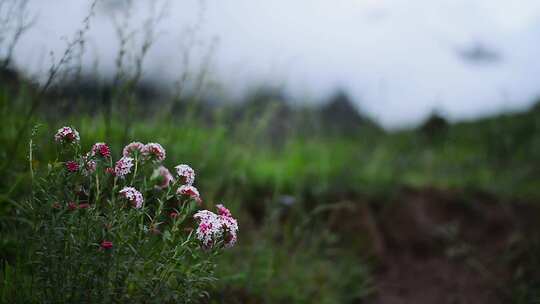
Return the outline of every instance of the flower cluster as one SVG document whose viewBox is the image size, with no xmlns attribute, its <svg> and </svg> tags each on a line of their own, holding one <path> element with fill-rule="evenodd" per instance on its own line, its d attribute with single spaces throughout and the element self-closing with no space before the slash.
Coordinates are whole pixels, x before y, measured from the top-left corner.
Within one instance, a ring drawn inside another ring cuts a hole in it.
<svg viewBox="0 0 540 304">
<path fill-rule="evenodd" d="M 213 248 L 217 243 L 223 242 L 223 245 L 227 248 L 234 246 L 237 241 L 238 223 L 232 216 L 229 210 L 222 205 L 218 205 L 218 215 L 208 210 L 203 210 L 196 213 L 194 217 L 199 223 L 195 233 L 197 238 L 201 243 L 203 248 L 208 249 Z"/>
<path fill-rule="evenodd" d="M 200 199 L 200 195 L 198 190 L 194 186 L 188 185 L 181 185 L 177 190 L 177 194 L 183 196 L 185 196 L 198 200 Z"/>
<path fill-rule="evenodd" d="M 161 179 L 156 187 L 160 189 L 164 189 L 168 187 L 169 187 L 170 184 L 174 182 L 174 178 L 170 172 L 167 168 L 163 166 L 159 166 L 156 170 L 156 175 Z"/>
<path fill-rule="evenodd" d="M 193 186 L 195 179 L 195 171 L 188 165 L 184 164 L 180 164 L 175 167 L 178 178 L 182 185 L 177 189 L 177 195 L 184 196 L 194 199 L 199 202 L 201 202 L 200 196 L 199 192 L 197 188 Z"/>
<path fill-rule="evenodd" d="M 185 164 L 180 164 L 175 167 L 178 176 L 180 181 L 185 185 L 191 185 L 194 183 L 195 177 L 195 171 L 189 166 Z"/>
<path fill-rule="evenodd" d="M 96 161 L 89 159 L 89 157 L 87 156 L 85 156 L 81 159 L 83 159 L 83 174 L 86 176 L 88 176 L 92 174 L 96 171 L 97 164 Z"/>
<path fill-rule="evenodd" d="M 165 150 L 160 144 L 156 143 L 147 143 L 142 149 L 142 153 L 144 157 L 146 160 L 150 160 L 156 162 L 162 162 L 166 157 L 166 152 Z"/>
<path fill-rule="evenodd" d="M 132 142 L 124 147 L 121 158 L 111 167 L 109 161 L 111 161 L 111 150 L 107 144 L 99 142 L 93 145 L 89 153 L 74 160 L 65 161 L 65 167 L 68 172 L 74 173 L 79 172 L 85 176 L 96 174 L 97 165 L 105 163 L 105 171 L 115 177 L 114 183 L 121 182 L 124 186 L 118 193 L 120 197 L 124 199 L 137 209 L 142 208 L 144 200 L 142 193 L 134 187 L 139 179 L 134 178 L 130 184 L 126 184 L 126 176 L 131 173 L 133 168 L 137 163 L 143 166 L 153 166 L 153 173 L 150 179 L 158 181 L 154 184 L 155 189 L 165 189 L 174 186 L 173 190 L 181 201 L 192 200 L 201 203 L 200 193 L 194 185 L 196 175 L 195 170 L 186 164 L 180 164 L 175 167 L 178 184 L 176 183 L 175 178 L 165 166 L 159 164 L 166 158 L 166 150 L 159 143 L 152 143 L 144 144 L 140 142 Z M 197 212 L 194 217 L 198 222 L 196 233 L 197 238 L 201 241 L 203 248 L 210 248 L 219 243 L 226 247 L 231 247 L 236 243 L 238 227 L 237 221 L 232 217 L 231 211 L 221 204 L 217 204 L 217 214 L 207 210 Z M 54 137 L 58 142 L 69 143 L 80 140 L 78 132 L 70 127 L 62 127 Z M 73 203 L 67 207 L 74 210 L 88 208 L 88 204 L 80 206 Z M 169 214 L 173 219 L 179 216 L 178 209 Z M 143 185 L 142 191 L 146 193 L 147 189 Z M 149 172 L 142 167 L 140 172 Z"/>
<path fill-rule="evenodd" d="M 54 137 L 56 142 L 61 143 L 76 143 L 80 141 L 79 133 L 76 129 L 69 127 L 61 127 L 57 132 Z"/>
<path fill-rule="evenodd" d="M 90 156 L 98 156 L 104 158 L 109 158 L 111 154 L 110 149 L 108 145 L 104 143 L 95 143 L 92 148 L 90 154 Z"/>
<path fill-rule="evenodd" d="M 108 144 L 100 142 L 82 148 L 78 132 L 70 127 L 62 127 L 54 138 L 58 150 L 57 157 L 46 168 L 40 169 L 32 183 L 31 199 L 19 204 L 21 218 L 40 230 L 29 229 L 20 235 L 33 246 L 25 255 L 35 271 L 30 272 L 32 282 L 48 282 L 52 284 L 36 284 L 28 298 L 19 299 L 18 294 L 8 291 L 15 299 L 8 298 L 7 302 L 27 302 L 31 300 L 53 299 L 57 302 L 76 302 L 81 299 L 90 303 L 113 302 L 128 302 L 134 299 L 151 299 L 159 303 L 169 303 L 179 299 L 187 303 L 199 302 L 206 295 L 214 279 L 215 257 L 225 248 L 233 246 L 237 241 L 238 223 L 227 208 L 219 203 L 214 211 L 202 210 L 199 190 L 195 186 L 196 171 L 188 165 L 176 163 L 168 168 L 164 162 L 166 150 L 159 143 L 130 142 L 123 150 L 113 151 Z M 49 280 L 58 276 L 58 269 L 67 280 Z M 96 292 L 80 286 L 96 286 Z M 62 252 L 63 259 L 50 259 Z M 190 261 L 179 268 L 178 261 Z M 121 280 L 115 274 L 122 274 Z"/>
<path fill-rule="evenodd" d="M 123 178 L 128 174 L 131 173 L 131 169 L 133 166 L 133 158 L 124 156 L 125 157 L 120 158 L 115 164 L 114 171 L 114 175 L 118 177 Z"/>
<path fill-rule="evenodd" d="M 77 162 L 73 161 L 68 161 L 65 163 L 66 169 L 70 172 L 77 172 L 79 169 L 79 164 Z"/>
<path fill-rule="evenodd" d="M 217 211 L 218 209 L 218 214 L 227 217 L 231 217 L 232 219 L 232 214 L 229 209 L 227 209 L 224 205 L 220 204 L 218 204 L 217 206 L 216 204 Z"/>
<path fill-rule="evenodd" d="M 123 156 L 126 157 L 134 157 L 141 154 L 145 146 L 143 143 L 139 142 L 132 142 L 124 147 L 123 152 Z"/>
<path fill-rule="evenodd" d="M 134 207 L 138 209 L 141 208 L 144 201 L 143 196 L 140 192 L 133 187 L 124 187 L 123 189 L 119 191 L 119 194 L 124 198 L 130 202 Z"/>
</svg>

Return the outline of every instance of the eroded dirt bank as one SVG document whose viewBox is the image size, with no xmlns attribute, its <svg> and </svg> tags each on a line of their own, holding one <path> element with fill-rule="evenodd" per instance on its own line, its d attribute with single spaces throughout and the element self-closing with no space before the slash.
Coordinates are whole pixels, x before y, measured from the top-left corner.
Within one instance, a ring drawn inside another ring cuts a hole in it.
<svg viewBox="0 0 540 304">
<path fill-rule="evenodd" d="M 368 303 L 389 304 L 456 303 L 508 303 L 512 301 L 514 287 L 522 282 L 536 278 L 538 273 L 531 265 L 531 256 L 538 253 L 534 247 L 540 239 L 540 208 L 533 202 L 501 201 L 487 194 L 469 194 L 431 189 L 405 189 L 389 201 L 381 202 L 366 201 L 352 204 L 343 210 L 336 211 L 335 218 L 340 220 L 335 226 L 340 233 L 367 232 L 367 238 L 360 247 L 376 259 L 377 266 L 374 273 L 376 292 Z"/>
</svg>

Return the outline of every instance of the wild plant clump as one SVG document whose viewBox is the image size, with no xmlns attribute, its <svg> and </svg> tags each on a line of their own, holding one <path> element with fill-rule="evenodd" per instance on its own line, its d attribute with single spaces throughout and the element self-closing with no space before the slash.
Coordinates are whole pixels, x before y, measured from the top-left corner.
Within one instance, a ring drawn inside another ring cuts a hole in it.
<svg viewBox="0 0 540 304">
<path fill-rule="evenodd" d="M 176 166 L 176 178 L 161 164 L 167 155 L 161 144 L 133 142 L 124 147 L 121 159 L 113 160 L 113 152 L 106 143 L 95 143 L 87 153 L 82 153 L 79 134 L 73 127 L 62 127 L 54 137 L 58 145 L 57 159 L 49 164 L 46 171 L 35 175 L 31 200 L 24 206 L 23 211 L 31 225 L 29 257 L 31 264 L 33 298 L 39 303 L 106 303 L 110 302 L 179 303 L 197 302 L 207 296 L 208 287 L 213 281 L 214 257 L 224 249 L 233 246 L 237 239 L 238 224 L 228 209 L 221 205 L 217 205 L 217 214 L 207 210 L 201 210 L 202 202 L 199 192 L 194 186 L 195 172 L 190 166 L 183 164 Z"/>
</svg>

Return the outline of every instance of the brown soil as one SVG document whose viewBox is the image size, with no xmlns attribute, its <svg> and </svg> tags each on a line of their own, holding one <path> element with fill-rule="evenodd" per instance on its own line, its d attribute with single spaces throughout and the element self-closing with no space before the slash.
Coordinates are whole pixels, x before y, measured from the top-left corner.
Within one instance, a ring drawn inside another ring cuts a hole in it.
<svg viewBox="0 0 540 304">
<path fill-rule="evenodd" d="M 361 242 L 361 255 L 368 253 L 377 259 L 379 267 L 375 272 L 376 293 L 369 303 L 386 304 L 421 304 L 426 303 L 449 304 L 486 303 L 493 304 L 510 302 L 510 283 L 517 269 L 525 267 L 526 261 L 519 256 L 520 248 L 528 238 L 538 238 L 538 217 L 540 213 L 535 204 L 523 204 L 516 202 L 503 202 L 484 194 L 467 194 L 430 189 L 416 190 L 407 189 L 389 202 L 370 202 L 350 204 L 333 216 L 340 221 L 334 223 L 340 232 L 347 233 L 363 231 L 367 233 L 367 238 Z"/>
</svg>

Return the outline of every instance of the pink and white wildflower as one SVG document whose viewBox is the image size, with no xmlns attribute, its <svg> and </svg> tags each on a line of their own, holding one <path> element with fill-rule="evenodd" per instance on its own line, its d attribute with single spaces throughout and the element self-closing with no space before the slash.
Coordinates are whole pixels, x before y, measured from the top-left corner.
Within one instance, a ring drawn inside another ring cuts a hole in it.
<svg viewBox="0 0 540 304">
<path fill-rule="evenodd" d="M 180 164 L 175 167 L 178 177 L 181 183 L 185 185 L 191 185 L 194 183 L 195 177 L 195 171 L 188 165 L 184 164 Z"/>
<path fill-rule="evenodd" d="M 238 224 L 236 219 L 233 218 L 231 211 L 222 204 L 218 204 L 216 206 L 219 215 L 222 222 L 222 227 L 224 230 L 224 239 L 223 239 L 225 247 L 229 248 L 235 245 L 237 241 Z"/>
<path fill-rule="evenodd" d="M 130 157 L 125 157 L 125 156 L 121 158 L 115 163 L 114 171 L 114 175 L 121 178 L 124 178 L 127 174 L 131 173 L 131 168 L 133 167 L 134 163 L 133 164 L 134 159 Z"/>
<path fill-rule="evenodd" d="M 226 248 L 230 248 L 234 246 L 237 242 L 238 237 L 237 239 L 238 225 L 237 220 L 231 217 L 221 216 L 222 224 L 222 228 L 224 231 L 224 235 L 223 242 L 224 240 L 224 245 Z"/>
<path fill-rule="evenodd" d="M 165 150 L 160 144 L 156 143 L 149 143 L 144 146 L 142 153 L 143 155 L 146 160 L 150 160 L 156 162 L 162 162 L 166 157 L 166 152 Z"/>
<path fill-rule="evenodd" d="M 123 189 L 119 191 L 119 194 L 124 198 L 130 202 L 134 207 L 138 209 L 141 208 L 144 201 L 143 196 L 140 192 L 133 187 L 124 187 Z"/>
<path fill-rule="evenodd" d="M 77 143 L 80 141 L 80 137 L 78 132 L 76 129 L 69 127 L 61 127 L 57 132 L 54 137 L 56 142 L 61 143 Z"/>
<path fill-rule="evenodd" d="M 97 164 L 96 161 L 92 160 L 88 160 L 88 157 L 84 156 L 86 157 L 83 157 L 83 174 L 86 176 L 88 176 L 92 174 L 96 171 Z"/>
<path fill-rule="evenodd" d="M 230 214 L 230 212 L 226 215 L 216 214 L 208 210 L 204 210 L 196 213 L 194 217 L 198 222 L 199 224 L 196 230 L 196 237 L 201 243 L 203 248 L 208 249 L 213 247 L 217 242 L 223 242 L 224 247 L 229 248 L 235 245 L 237 241 L 238 223 Z M 219 210 L 227 209 L 221 205 L 218 209 Z"/>
<path fill-rule="evenodd" d="M 163 189 L 167 188 L 173 181 L 174 183 L 174 178 L 173 176 L 167 168 L 163 166 L 161 166 L 156 169 L 155 173 L 158 177 L 160 180 L 159 184 L 157 186 L 158 188 Z"/>
<path fill-rule="evenodd" d="M 197 212 L 193 217 L 199 222 L 198 226 L 196 230 L 196 235 L 197 239 L 201 242 L 203 248 L 208 249 L 212 247 L 218 241 L 222 238 L 223 234 L 222 226 L 220 218 L 217 214 L 207 210 L 203 210 Z"/>
<path fill-rule="evenodd" d="M 90 153 L 91 156 L 97 156 L 105 158 L 109 158 L 110 156 L 110 149 L 108 145 L 104 143 L 98 142 L 100 143 L 95 143 L 92 147 Z"/>
<path fill-rule="evenodd" d="M 143 143 L 139 142 L 132 142 L 124 147 L 123 152 L 123 156 L 128 157 L 136 157 L 137 155 L 141 155 L 145 146 Z"/>
<path fill-rule="evenodd" d="M 194 199 L 199 200 L 200 200 L 200 196 L 199 192 L 196 187 L 189 185 L 182 185 L 177 189 L 177 193 L 178 195 L 187 196 Z"/>
<path fill-rule="evenodd" d="M 228 209 L 222 204 L 218 204 L 217 206 L 216 204 L 217 211 L 218 209 L 218 214 L 224 216 L 228 217 L 232 217 L 232 215 L 229 209 Z"/>
</svg>

